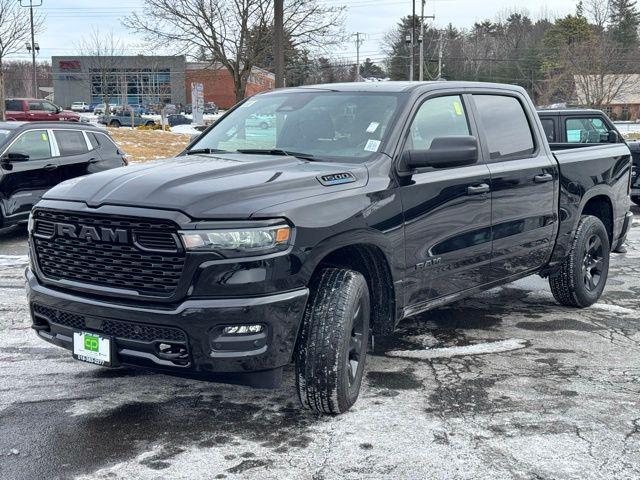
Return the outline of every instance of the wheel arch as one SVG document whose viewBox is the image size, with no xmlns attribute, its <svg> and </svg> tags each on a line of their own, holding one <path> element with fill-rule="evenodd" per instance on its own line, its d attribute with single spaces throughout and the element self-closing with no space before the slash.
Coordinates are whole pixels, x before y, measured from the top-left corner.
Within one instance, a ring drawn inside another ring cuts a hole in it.
<svg viewBox="0 0 640 480">
<path fill-rule="evenodd" d="M 615 219 L 614 204 L 609 193 L 600 189 L 582 200 L 583 202 L 578 219 L 583 215 L 591 215 L 601 220 L 604 225 L 608 235 L 611 248 L 613 248 L 614 234 L 614 223 Z"/>
</svg>

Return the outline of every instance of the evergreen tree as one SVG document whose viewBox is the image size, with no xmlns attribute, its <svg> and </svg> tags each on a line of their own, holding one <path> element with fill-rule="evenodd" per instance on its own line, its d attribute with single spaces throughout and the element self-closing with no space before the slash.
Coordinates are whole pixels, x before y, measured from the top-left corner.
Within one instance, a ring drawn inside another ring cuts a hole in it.
<svg viewBox="0 0 640 480">
<path fill-rule="evenodd" d="M 637 9 L 636 0 L 611 0 L 610 7 L 611 11 L 610 22 L 610 31 L 615 42 L 622 46 L 631 48 L 638 45 L 638 29 L 640 25 L 640 14 Z"/>
</svg>

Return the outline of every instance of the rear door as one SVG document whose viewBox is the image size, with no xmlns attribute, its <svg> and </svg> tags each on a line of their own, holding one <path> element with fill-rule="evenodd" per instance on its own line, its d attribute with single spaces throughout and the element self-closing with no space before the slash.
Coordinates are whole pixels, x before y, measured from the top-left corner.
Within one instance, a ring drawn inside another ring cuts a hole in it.
<svg viewBox="0 0 640 480">
<path fill-rule="evenodd" d="M 87 130 L 86 134 L 91 146 L 91 155 L 88 168 L 88 173 L 95 173 L 101 171 L 119 167 L 126 165 L 123 159 L 124 155 L 106 134 Z"/>
<path fill-rule="evenodd" d="M 399 190 L 403 203 L 405 230 L 406 275 L 405 304 L 419 311 L 421 305 L 435 299 L 480 285 L 488 281 L 491 255 L 490 223 L 491 219 L 490 174 L 486 165 L 481 160 L 475 165 L 442 169 L 426 168 L 412 175 Z M 467 98 L 457 94 L 424 98 L 418 105 L 405 138 L 403 150 L 427 150 L 435 137 L 478 134 L 469 114 Z"/>
<path fill-rule="evenodd" d="M 68 129 L 54 129 L 53 132 L 55 141 L 60 156 L 59 157 L 61 180 L 65 180 L 88 174 L 88 166 L 93 162 L 101 160 L 98 153 L 90 151 L 90 147 L 82 130 Z"/>
<path fill-rule="evenodd" d="M 57 160 L 53 157 L 53 150 L 48 131 L 44 129 L 40 130 L 30 130 L 21 134 L 2 152 L 3 156 L 9 153 L 17 153 L 29 156 L 29 160 L 10 163 L 10 168 L 3 168 L 0 178 L 0 188 L 5 214 L 9 216 L 27 215 L 31 208 L 41 197 L 45 191 L 59 183 L 60 179 Z"/>
<path fill-rule="evenodd" d="M 554 242 L 557 225 L 557 197 L 558 165 L 542 141 L 536 118 L 532 117 L 533 108 L 524 96 L 517 92 L 501 93 L 473 94 L 473 101 L 482 140 L 482 147 L 491 176 L 492 192 L 492 227 L 493 249 L 491 265 L 491 279 L 497 280 L 520 274 L 540 267 L 548 261 Z"/>
</svg>

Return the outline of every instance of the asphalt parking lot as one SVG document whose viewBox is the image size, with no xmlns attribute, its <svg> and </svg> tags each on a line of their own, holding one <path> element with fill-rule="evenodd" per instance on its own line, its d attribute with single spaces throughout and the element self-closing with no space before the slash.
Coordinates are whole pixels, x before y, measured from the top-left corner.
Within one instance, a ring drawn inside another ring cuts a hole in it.
<svg viewBox="0 0 640 480">
<path fill-rule="evenodd" d="M 26 236 L 21 228 L 0 232 L 0 479 L 83 478 L 92 479 L 241 478 L 582 479 L 640 479 L 640 222 L 636 220 L 625 255 L 614 255 L 607 290 L 598 304 L 581 312 L 555 305 L 546 282 L 535 276 L 405 321 L 393 337 L 377 339 L 360 399 L 351 411 L 339 417 L 319 417 L 300 409 L 295 396 L 292 368 L 286 372 L 284 385 L 278 390 L 258 390 L 126 369 L 108 370 L 74 361 L 68 352 L 40 341 L 30 327 L 23 287 L 23 271 L 26 264 Z"/>
</svg>

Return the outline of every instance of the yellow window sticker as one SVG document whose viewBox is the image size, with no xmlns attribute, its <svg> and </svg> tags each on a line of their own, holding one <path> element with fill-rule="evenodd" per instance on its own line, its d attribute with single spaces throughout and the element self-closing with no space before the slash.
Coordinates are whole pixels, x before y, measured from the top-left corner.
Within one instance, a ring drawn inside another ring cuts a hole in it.
<svg viewBox="0 0 640 480">
<path fill-rule="evenodd" d="M 48 137 L 46 133 L 41 133 L 41 139 L 44 141 L 48 141 Z"/>
<path fill-rule="evenodd" d="M 455 101 L 454 104 L 453 104 L 456 115 L 461 116 L 463 115 L 463 109 L 461 103 L 457 101 Z"/>
</svg>

